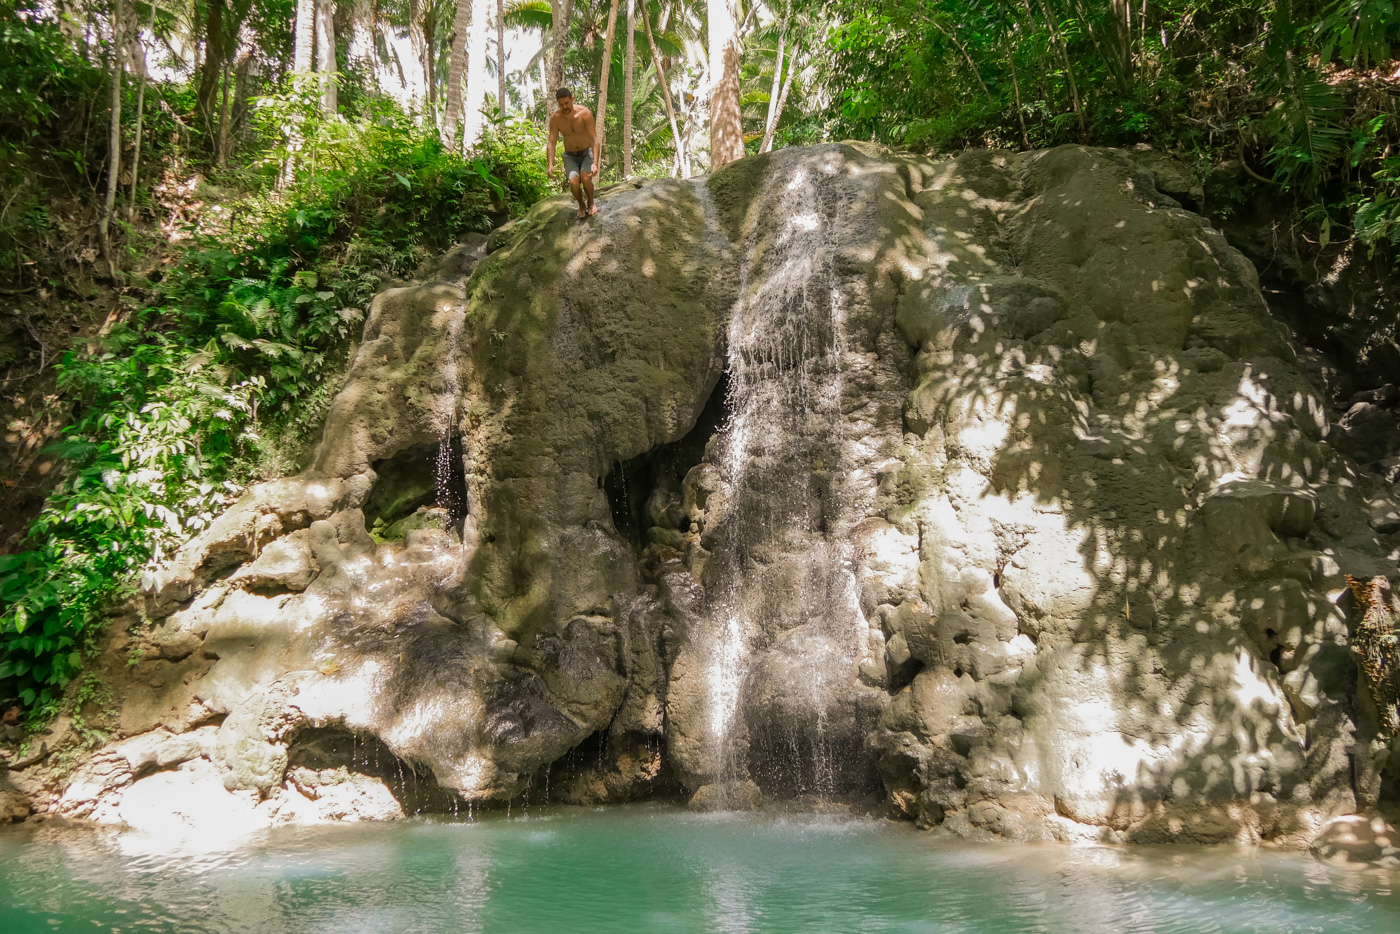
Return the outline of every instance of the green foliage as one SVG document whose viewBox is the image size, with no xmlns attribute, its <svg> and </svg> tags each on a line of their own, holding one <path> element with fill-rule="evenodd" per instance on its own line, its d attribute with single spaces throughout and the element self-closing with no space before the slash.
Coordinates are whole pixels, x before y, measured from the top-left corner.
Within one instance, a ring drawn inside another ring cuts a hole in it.
<svg viewBox="0 0 1400 934">
<path fill-rule="evenodd" d="M 57 700 L 54 690 L 78 673 L 104 603 L 123 591 L 141 565 L 161 558 L 177 542 L 205 526 L 228 502 L 234 488 L 206 475 L 234 450 L 238 432 L 249 423 L 257 380 L 229 381 L 178 341 L 148 330 L 121 327 L 93 350 L 71 350 L 58 365 L 60 388 L 86 404 L 83 416 L 65 431 L 55 449 L 71 466 L 29 531 L 30 549 L 0 558 L 0 649 L 0 678 L 14 682 L 13 695 L 42 714 L 52 713 Z"/>
<path fill-rule="evenodd" d="M 1020 148 L 1075 142 L 1123 146 L 1143 142 L 1185 154 L 1203 166 L 1243 161 L 1252 173 L 1261 171 L 1302 206 L 1320 205 L 1319 217 L 1351 215 L 1357 238 L 1372 246 L 1394 239 L 1394 186 L 1385 160 L 1400 146 L 1400 120 L 1393 94 L 1365 90 L 1366 77 L 1345 68 L 1394 69 L 1388 61 L 1400 42 L 1400 14 L 1394 0 L 1166 0 L 1151 5 L 1091 3 L 1080 0 L 899 0 L 873 5 L 855 0 L 836 0 L 821 66 L 830 101 L 828 133 L 941 152 L 973 146 Z"/>
<path fill-rule="evenodd" d="M 526 124 L 499 124 L 470 159 L 451 152 L 394 108 L 378 103 L 374 119 L 358 123 L 322 118 L 292 94 L 258 102 L 263 132 L 283 134 L 250 178 L 259 186 L 252 195 L 220 209 L 239 220 L 194 233 L 181 260 L 159 285 L 152 307 L 90 346 L 75 347 L 58 364 L 60 389 L 82 407 L 55 447 L 68 469 L 29 531 L 27 550 L 0 558 L 0 695 L 19 697 L 35 721 L 55 712 L 61 687 L 77 674 L 104 612 L 131 588 L 138 575 L 214 519 L 268 455 L 266 438 L 309 432 L 307 400 L 328 400 L 328 384 L 367 302 L 383 279 L 405 276 L 428 255 L 521 211 L 546 193 L 541 140 Z M 290 185 L 272 186 L 293 158 Z"/>
<path fill-rule="evenodd" d="M 1400 43 L 1400 16 L 1393 0 L 1337 0 L 1314 27 L 1323 61 L 1331 61 L 1335 56 L 1343 62 L 1359 68 L 1384 64 L 1390 60 L 1393 48 Z"/>
</svg>

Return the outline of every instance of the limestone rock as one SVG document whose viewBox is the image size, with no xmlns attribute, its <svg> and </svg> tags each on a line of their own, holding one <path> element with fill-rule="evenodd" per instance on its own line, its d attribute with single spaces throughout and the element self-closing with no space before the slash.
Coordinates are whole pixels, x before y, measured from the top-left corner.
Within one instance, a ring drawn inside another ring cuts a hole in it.
<svg viewBox="0 0 1400 934">
<path fill-rule="evenodd" d="M 1388 469 L 1394 394 L 1367 395 L 1336 426 L 1263 301 L 1254 268 L 1196 213 L 1200 192 L 1164 156 L 1068 146 L 1037 153 L 974 152 L 938 162 L 855 143 L 787 150 L 737 162 L 706 179 L 645 181 L 608 190 L 599 219 L 580 226 L 559 197 L 378 295 L 308 473 L 258 485 L 147 580 L 139 659 L 118 681 L 121 731 L 54 792 L 61 815 L 196 833 L 213 811 L 243 827 L 504 803 L 543 785 L 571 801 L 617 801 L 663 789 L 690 792 L 695 807 L 751 807 L 763 796 L 859 797 L 882 786 L 896 812 L 954 832 L 1030 839 L 1307 841 L 1310 827 L 1360 808 L 1351 762 L 1377 744 L 1357 715 L 1343 575 L 1395 574 L 1388 493 L 1368 487 L 1346 451 Z M 1369 765 L 1364 795 L 1386 795 L 1400 772 L 1393 756 Z"/>
<path fill-rule="evenodd" d="M 742 781 L 704 785 L 698 788 L 691 798 L 688 805 L 690 810 L 699 812 L 755 810 L 762 805 L 763 795 L 757 785 L 750 781 Z"/>
<path fill-rule="evenodd" d="M 1400 866 L 1400 832 L 1379 816 L 1349 815 L 1335 818 L 1325 824 L 1310 845 L 1310 850 L 1317 858 L 1331 862 L 1372 862 L 1386 860 L 1391 867 Z"/>
</svg>

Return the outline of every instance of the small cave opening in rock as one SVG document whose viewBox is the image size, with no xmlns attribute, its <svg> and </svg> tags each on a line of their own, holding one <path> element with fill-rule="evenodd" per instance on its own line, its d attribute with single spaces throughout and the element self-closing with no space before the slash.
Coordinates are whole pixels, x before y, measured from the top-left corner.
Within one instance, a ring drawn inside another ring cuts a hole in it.
<svg viewBox="0 0 1400 934">
<path fill-rule="evenodd" d="M 650 544 L 655 535 L 673 532 L 678 536 L 689 530 L 689 522 L 680 508 L 682 483 L 687 473 L 701 461 L 708 445 L 721 428 L 728 408 L 728 374 L 724 372 L 713 388 L 692 429 L 675 442 L 659 445 L 629 460 L 615 462 L 601 482 L 609 500 L 615 530 L 640 550 Z"/>
<path fill-rule="evenodd" d="M 925 667 L 924 661 L 910 658 L 901 664 L 887 664 L 888 685 L 887 691 L 892 696 L 898 693 L 905 687 L 912 683 L 915 678 Z"/>
<path fill-rule="evenodd" d="M 400 540 L 412 528 L 443 525 L 449 530 L 460 530 L 467 514 L 467 492 L 461 436 L 453 435 L 440 441 L 413 445 L 376 462 L 372 466 L 378 479 L 363 508 L 367 530 L 384 540 Z"/>
<path fill-rule="evenodd" d="M 667 763 L 664 755 L 665 739 L 659 734 L 630 731 L 616 732 L 610 729 L 595 732 L 534 775 L 527 787 L 515 800 L 524 805 L 535 802 L 547 802 L 589 806 L 606 803 L 618 803 L 646 798 L 680 798 L 685 792 Z"/>
<path fill-rule="evenodd" d="M 459 796 L 442 787 L 427 768 L 418 767 L 396 756 L 375 736 L 339 726 L 301 728 L 292 738 L 288 746 L 287 785 L 314 801 L 329 794 L 366 797 L 379 786 L 388 790 L 406 816 L 425 814 L 467 814 L 467 805 Z"/>
</svg>

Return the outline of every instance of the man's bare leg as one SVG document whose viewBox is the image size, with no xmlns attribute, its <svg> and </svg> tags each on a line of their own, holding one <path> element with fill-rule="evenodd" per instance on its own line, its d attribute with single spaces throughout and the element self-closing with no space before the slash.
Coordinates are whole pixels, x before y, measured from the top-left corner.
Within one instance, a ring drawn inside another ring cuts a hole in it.
<svg viewBox="0 0 1400 934">
<path fill-rule="evenodd" d="M 582 219 L 586 217 L 588 213 L 587 209 L 591 199 L 591 182 L 588 183 L 589 195 L 589 202 L 586 202 L 579 176 L 570 178 L 570 186 L 574 197 L 579 205 L 578 218 Z"/>
<path fill-rule="evenodd" d="M 586 215 L 593 215 L 597 213 L 597 208 L 594 202 L 594 194 L 593 173 L 582 173 L 582 187 L 587 196 L 587 202 Z M 582 198 L 580 199 L 581 207 L 583 204 Z"/>
</svg>

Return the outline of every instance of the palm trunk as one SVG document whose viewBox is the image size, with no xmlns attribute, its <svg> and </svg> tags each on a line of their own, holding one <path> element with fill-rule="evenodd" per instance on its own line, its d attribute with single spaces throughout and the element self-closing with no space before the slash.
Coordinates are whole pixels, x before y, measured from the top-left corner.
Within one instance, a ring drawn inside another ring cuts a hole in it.
<svg viewBox="0 0 1400 934">
<path fill-rule="evenodd" d="M 712 83 L 710 99 L 711 147 L 711 172 L 745 155 L 739 100 L 740 94 L 738 33 L 736 20 L 729 0 L 708 0 L 708 54 Z"/>
<path fill-rule="evenodd" d="M 789 56 L 788 70 L 779 96 L 760 148 L 760 153 L 766 153 L 771 151 L 775 134 L 788 98 L 797 69 L 797 47 L 794 47 Z"/>
<path fill-rule="evenodd" d="M 328 116 L 337 113 L 337 89 L 334 74 L 337 70 L 336 55 L 336 39 L 333 19 L 334 13 L 334 0 L 316 0 L 315 21 L 318 81 L 320 86 L 322 112 Z"/>
<path fill-rule="evenodd" d="M 608 85 L 611 68 L 611 59 L 618 8 L 618 0 L 610 0 L 609 14 L 604 44 L 595 121 L 595 169 L 596 177 L 601 177 L 604 154 L 605 132 L 605 117 Z"/>
<path fill-rule="evenodd" d="M 124 25 L 121 8 L 126 0 L 115 0 L 112 21 L 111 109 L 110 116 L 108 175 L 103 214 L 99 220 L 99 245 L 108 269 L 109 276 L 116 279 L 118 272 L 112 255 L 110 239 L 110 226 L 113 216 L 121 164 L 121 128 L 122 86 L 125 58 Z"/>
<path fill-rule="evenodd" d="M 295 73 L 304 74 L 311 71 L 313 58 L 315 6 L 314 0 L 296 0 L 296 17 L 294 39 L 294 56 L 293 69 Z"/>
<path fill-rule="evenodd" d="M 556 90 L 562 86 L 564 78 L 564 62 L 573 10 L 573 0 L 552 0 L 551 4 L 553 15 L 553 47 L 549 60 L 546 93 L 546 101 L 552 100 Z"/>
<path fill-rule="evenodd" d="M 504 21 L 504 0 L 497 0 L 496 7 L 497 47 L 497 68 L 498 90 L 497 106 L 500 117 L 504 118 L 506 110 L 506 55 Z"/>
<path fill-rule="evenodd" d="M 452 45 L 450 51 L 446 95 L 446 108 L 443 121 L 441 138 L 444 146 L 450 149 L 455 145 L 457 132 L 462 116 L 463 97 L 462 88 L 469 25 L 471 14 L 471 0 L 457 0 Z"/>
<path fill-rule="evenodd" d="M 467 74 L 464 122 L 464 148 L 469 150 L 479 141 L 483 127 L 482 109 L 485 99 L 485 84 L 487 75 L 485 50 L 490 18 L 491 0 L 471 0 L 471 20 L 467 56 Z"/>
<path fill-rule="evenodd" d="M 765 121 L 765 138 L 769 135 L 769 131 L 775 124 L 775 113 L 777 106 L 777 101 L 782 89 L 781 81 L 783 68 L 786 39 L 786 28 L 780 34 L 778 47 L 776 52 L 772 84 L 770 92 L 768 109 Z"/>
<path fill-rule="evenodd" d="M 624 107 L 622 137 L 623 149 L 622 163 L 623 178 L 631 177 L 632 172 L 633 122 L 635 51 L 635 0 L 627 0 L 627 30 L 625 52 L 624 81 Z"/>
<path fill-rule="evenodd" d="M 132 181 L 130 187 L 127 214 L 127 219 L 130 223 L 134 215 L 134 207 L 138 182 L 143 130 L 144 101 L 148 72 L 148 61 L 145 44 L 138 36 L 141 50 L 141 70 L 137 104 L 137 111 L 134 138 L 134 146 L 131 170 Z M 154 27 L 156 7 L 153 0 L 150 4 L 150 25 L 148 29 L 154 39 Z"/>
<path fill-rule="evenodd" d="M 296 0 L 296 16 L 294 34 L 294 49 L 293 68 L 296 91 L 304 90 L 306 78 L 312 68 L 315 28 L 315 0 Z M 295 153 L 300 150 L 304 142 L 303 133 L 300 125 L 302 117 L 299 108 L 291 122 L 288 142 L 289 156 L 283 167 L 280 184 L 283 188 L 292 183 L 295 174 L 296 158 Z"/>
<path fill-rule="evenodd" d="M 655 64 L 668 118 L 675 143 L 677 172 L 682 177 L 689 177 L 688 165 L 683 158 L 683 143 L 677 122 L 665 69 L 657 48 L 645 8 L 641 12 L 641 18 L 651 53 Z"/>
</svg>

